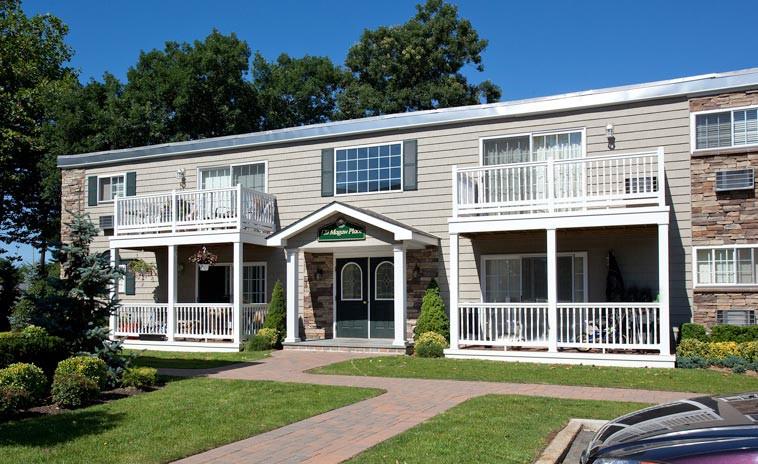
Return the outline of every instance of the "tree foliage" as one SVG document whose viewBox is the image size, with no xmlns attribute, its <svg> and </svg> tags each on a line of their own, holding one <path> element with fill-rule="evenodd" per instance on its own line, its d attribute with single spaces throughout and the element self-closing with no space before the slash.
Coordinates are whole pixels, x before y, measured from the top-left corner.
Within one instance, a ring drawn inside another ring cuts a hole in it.
<svg viewBox="0 0 758 464">
<path fill-rule="evenodd" d="M 422 299 L 420 314 L 414 330 L 414 339 L 418 340 L 421 335 L 429 332 L 433 332 L 438 334 L 446 340 L 449 340 L 449 320 L 447 316 L 444 302 L 440 294 L 438 283 L 433 279 L 430 283 Z"/>
<path fill-rule="evenodd" d="M 7 331 L 10 327 L 9 317 L 11 313 L 12 309 L 20 295 L 19 286 L 21 279 L 21 272 L 10 259 L 0 258 L 0 332 Z"/>
<path fill-rule="evenodd" d="M 490 81 L 484 81 L 479 84 L 470 84 L 461 72 L 466 65 L 473 65 L 479 71 L 483 71 L 482 54 L 488 42 L 481 38 L 468 20 L 459 17 L 457 7 L 442 0 L 427 0 L 423 5 L 417 5 L 417 14 L 407 22 L 398 26 L 383 26 L 376 29 L 364 31 L 359 42 L 348 51 L 345 64 L 354 77 L 339 98 L 340 110 L 343 116 L 352 118 L 382 114 L 431 109 L 496 101 L 501 95 L 500 89 Z"/>
<path fill-rule="evenodd" d="M 286 333 L 286 302 L 283 289 L 281 282 L 277 280 L 273 288 L 270 302 L 268 306 L 268 311 L 262 328 L 272 329 L 276 331 L 278 337 L 275 344 L 280 344 Z"/>
</svg>

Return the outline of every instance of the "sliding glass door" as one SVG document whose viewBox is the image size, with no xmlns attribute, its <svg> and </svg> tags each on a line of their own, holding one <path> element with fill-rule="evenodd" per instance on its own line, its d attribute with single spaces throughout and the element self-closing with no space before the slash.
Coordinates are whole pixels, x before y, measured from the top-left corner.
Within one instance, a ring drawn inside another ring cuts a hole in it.
<svg viewBox="0 0 758 464">
<path fill-rule="evenodd" d="M 538 303 L 547 301 L 547 257 L 543 254 L 531 254 L 527 255 L 488 255 L 482 257 L 482 294 L 484 302 L 527 302 Z M 586 300 L 586 253 L 559 253 L 557 260 L 557 286 L 559 302 L 578 302 Z"/>
</svg>

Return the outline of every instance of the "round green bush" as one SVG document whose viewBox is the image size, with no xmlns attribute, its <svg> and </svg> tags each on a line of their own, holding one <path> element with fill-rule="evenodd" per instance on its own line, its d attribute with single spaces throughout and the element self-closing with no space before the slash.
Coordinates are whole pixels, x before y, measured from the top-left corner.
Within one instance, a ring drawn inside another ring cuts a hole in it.
<svg viewBox="0 0 758 464">
<path fill-rule="evenodd" d="M 414 350 L 415 354 L 420 357 L 441 357 L 445 354 L 443 352 L 447 345 L 447 341 L 443 336 L 435 332 L 425 332 L 419 336 L 415 343 Z"/>
<path fill-rule="evenodd" d="M 703 325 L 695 323 L 683 323 L 680 328 L 680 334 L 679 338 L 680 342 L 689 339 L 695 339 L 704 342 L 708 341 L 708 336 L 705 328 Z"/>
<path fill-rule="evenodd" d="M 738 355 L 750 363 L 754 363 L 758 362 L 758 341 L 752 341 L 748 342 L 739 343 L 737 349 Z"/>
<path fill-rule="evenodd" d="M 268 338 L 270 341 L 271 347 L 274 347 L 280 340 L 281 335 L 276 329 L 270 328 L 266 328 L 264 327 L 258 331 L 256 335 Z"/>
<path fill-rule="evenodd" d="M 95 382 L 99 389 L 106 388 L 108 381 L 108 371 L 106 363 L 99 358 L 87 356 L 74 356 L 60 362 L 55 372 L 55 376 L 67 374 L 80 374 Z"/>
<path fill-rule="evenodd" d="M 702 369 L 707 368 L 711 365 L 707 359 L 698 356 L 688 357 L 683 357 L 677 356 L 676 363 L 676 367 L 680 368 L 689 369 Z"/>
<path fill-rule="evenodd" d="M 30 325 L 25 327 L 21 330 L 21 334 L 25 336 L 32 337 L 46 337 L 49 335 L 46 329 L 34 325 Z"/>
<path fill-rule="evenodd" d="M 97 382 L 81 373 L 75 372 L 56 372 L 52 388 L 52 398 L 54 402 L 60 406 L 68 408 L 74 408 L 82 406 L 94 400 L 97 396 L 100 390 Z"/>
<path fill-rule="evenodd" d="M 124 387 L 133 387 L 143 389 L 155 385 L 157 381 L 157 369 L 148 367 L 136 367 L 132 368 L 129 368 L 124 371 L 121 382 Z"/>
<path fill-rule="evenodd" d="M 43 399 L 45 395 L 48 381 L 42 369 L 32 364 L 26 363 L 15 363 L 5 368 L 0 370 L 0 386 L 15 387 L 23 389 L 28 395 L 28 401 L 20 407 L 27 407 L 35 405 Z"/>
<path fill-rule="evenodd" d="M 420 335 L 429 332 L 435 332 L 443 336 L 445 340 L 448 340 L 449 334 L 449 321 L 446 312 L 444 302 L 439 292 L 439 288 L 433 279 L 422 298 L 421 311 L 414 330 L 414 339 L 418 342 Z"/>
<path fill-rule="evenodd" d="M 678 346 L 676 351 L 677 357 L 687 357 L 689 358 L 694 357 L 709 358 L 709 344 L 694 338 L 683 339 Z"/>
<path fill-rule="evenodd" d="M 11 415 L 24 407 L 31 402 L 28 392 L 24 389 L 16 386 L 12 386 L 0 385 L 0 418 Z"/>
<path fill-rule="evenodd" d="M 270 337 L 264 335 L 256 334 L 248 339 L 245 346 L 245 351 L 264 351 L 272 349 L 273 347 Z"/>
</svg>

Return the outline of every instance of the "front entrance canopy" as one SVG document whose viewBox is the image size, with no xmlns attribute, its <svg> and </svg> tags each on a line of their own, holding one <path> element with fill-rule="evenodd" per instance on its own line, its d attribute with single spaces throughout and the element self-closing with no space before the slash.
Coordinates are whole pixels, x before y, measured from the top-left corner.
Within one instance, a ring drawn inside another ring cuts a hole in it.
<svg viewBox="0 0 758 464">
<path fill-rule="evenodd" d="M 289 241 L 311 228 L 323 225 L 326 220 L 333 216 L 341 216 L 347 219 L 353 219 L 387 233 L 395 243 L 403 243 L 410 248 L 422 248 L 426 246 L 438 246 L 440 241 L 437 237 L 391 219 L 383 215 L 357 207 L 334 201 L 293 223 L 267 238 L 267 246 L 290 247 Z"/>
<path fill-rule="evenodd" d="M 364 297 L 371 292 L 370 279 L 352 279 L 350 294 L 340 294 L 338 309 L 343 310 L 344 314 L 342 331 L 336 336 L 376 336 L 380 338 L 393 334 L 393 346 L 404 347 L 406 343 L 406 250 L 410 248 L 421 248 L 440 245 L 438 238 L 379 214 L 338 202 L 333 202 L 295 222 L 267 239 L 267 246 L 285 247 L 287 262 L 287 333 L 285 342 L 294 343 L 299 341 L 299 257 L 301 251 L 339 254 L 350 259 L 338 261 L 339 269 L 356 267 L 356 275 L 373 275 L 381 262 L 392 262 L 391 280 L 394 297 L 373 301 Z M 367 324 L 369 303 L 374 303 L 373 326 Z M 367 257 L 371 253 L 375 258 Z"/>
</svg>

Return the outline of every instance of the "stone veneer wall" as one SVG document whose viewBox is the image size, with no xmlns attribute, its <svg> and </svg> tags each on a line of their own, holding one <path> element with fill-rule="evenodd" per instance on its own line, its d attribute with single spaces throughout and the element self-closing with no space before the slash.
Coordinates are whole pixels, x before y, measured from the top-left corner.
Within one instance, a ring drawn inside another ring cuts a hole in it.
<svg viewBox="0 0 758 464">
<path fill-rule="evenodd" d="M 691 177 L 692 193 L 691 197 L 693 246 L 758 243 L 758 203 L 755 190 L 715 193 L 715 172 L 729 169 L 758 168 L 758 149 L 730 148 L 710 150 L 706 152 L 694 152 L 691 161 Z M 748 289 L 724 287 L 711 289 L 695 289 L 694 296 L 693 321 L 711 326 L 715 323 L 717 310 L 738 309 L 758 309 L 758 287 Z M 698 111 L 731 108 L 758 104 L 758 92 L 740 92 L 690 100 L 690 111 Z"/>
<path fill-rule="evenodd" d="M 84 202 L 86 197 L 85 188 L 85 171 L 82 169 L 64 169 L 61 173 L 61 241 L 64 243 L 68 242 L 70 237 L 70 232 L 66 224 L 70 222 L 72 218 L 72 212 L 82 212 L 84 209 Z"/>
<path fill-rule="evenodd" d="M 304 253 L 305 268 L 303 306 L 301 311 L 302 317 L 302 332 L 307 339 L 321 339 L 333 337 L 333 285 L 334 271 L 332 254 L 324 254 Z M 424 292 L 432 279 L 437 277 L 439 261 L 438 256 L 439 252 L 436 247 L 428 247 L 422 250 L 409 250 L 406 256 L 407 282 L 407 319 L 406 334 L 407 338 L 413 338 L 413 332 L 419 313 Z M 320 281 L 316 279 L 316 273 L 319 268 L 322 274 Z M 418 265 L 418 277 L 414 279 L 413 274 Z"/>
</svg>

